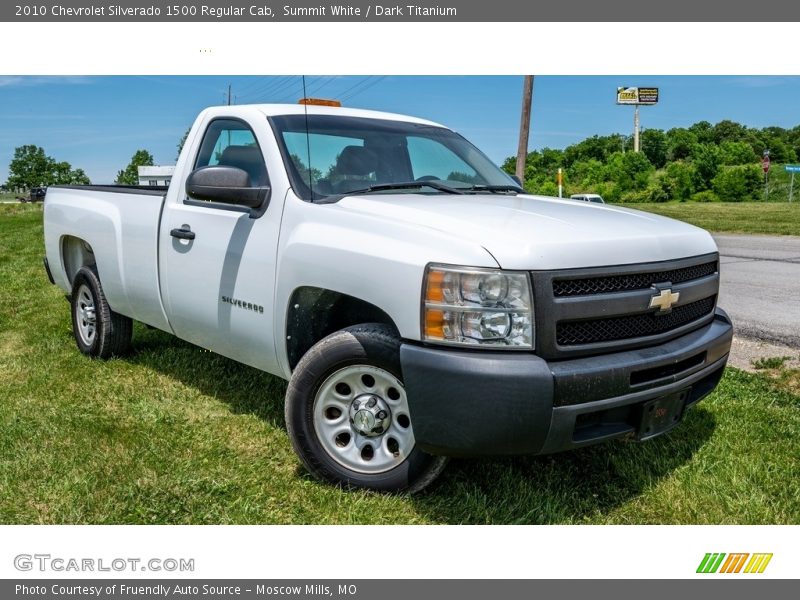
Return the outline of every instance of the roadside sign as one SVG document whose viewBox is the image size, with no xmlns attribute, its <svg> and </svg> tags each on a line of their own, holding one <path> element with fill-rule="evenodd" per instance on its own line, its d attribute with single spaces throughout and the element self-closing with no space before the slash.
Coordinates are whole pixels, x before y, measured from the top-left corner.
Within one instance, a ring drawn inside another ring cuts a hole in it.
<svg viewBox="0 0 800 600">
<path fill-rule="evenodd" d="M 768 155 L 765 155 L 762 160 L 762 168 L 765 174 L 769 172 L 770 168 L 770 159 Z"/>
<path fill-rule="evenodd" d="M 789 195 L 789 202 L 793 202 L 793 192 L 795 177 L 795 173 L 800 171 L 800 165 L 784 165 L 785 171 L 792 173 L 791 174 L 790 188 Z"/>
<path fill-rule="evenodd" d="M 659 88 L 655 87 L 617 87 L 616 104 L 647 105 L 654 105 L 658 103 L 659 97 Z"/>
</svg>

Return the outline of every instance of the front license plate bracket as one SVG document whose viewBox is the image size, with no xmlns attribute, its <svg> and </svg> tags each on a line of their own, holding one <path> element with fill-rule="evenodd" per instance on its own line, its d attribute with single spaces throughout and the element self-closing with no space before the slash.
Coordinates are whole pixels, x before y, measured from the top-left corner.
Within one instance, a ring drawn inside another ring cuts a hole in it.
<svg viewBox="0 0 800 600">
<path fill-rule="evenodd" d="M 637 435 L 638 440 L 643 441 L 660 435 L 668 431 L 678 424 L 682 418 L 685 405 L 691 389 L 686 389 L 679 392 L 651 400 L 643 404 L 640 424 Z"/>
</svg>

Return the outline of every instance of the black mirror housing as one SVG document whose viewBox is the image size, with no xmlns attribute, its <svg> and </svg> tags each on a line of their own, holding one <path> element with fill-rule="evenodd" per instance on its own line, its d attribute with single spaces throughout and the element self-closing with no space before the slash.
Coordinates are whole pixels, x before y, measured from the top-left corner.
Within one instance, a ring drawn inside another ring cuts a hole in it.
<svg viewBox="0 0 800 600">
<path fill-rule="evenodd" d="M 185 188 L 187 196 L 196 200 L 217 202 L 247 207 L 251 209 L 261 207 L 269 197 L 270 187 L 252 187 L 250 177 L 246 171 L 232 166 L 212 165 L 199 168 L 191 172 L 187 179 Z"/>
</svg>

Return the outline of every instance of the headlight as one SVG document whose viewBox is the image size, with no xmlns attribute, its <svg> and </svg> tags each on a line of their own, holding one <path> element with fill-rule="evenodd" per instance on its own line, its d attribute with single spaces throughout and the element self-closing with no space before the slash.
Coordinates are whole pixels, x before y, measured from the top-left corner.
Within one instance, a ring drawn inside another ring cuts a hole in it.
<svg viewBox="0 0 800 600">
<path fill-rule="evenodd" d="M 532 299 L 528 275 L 524 273 L 490 269 L 429 265 L 426 270 L 424 285 L 422 336 L 423 341 L 459 345 L 514 349 L 533 349 L 534 332 Z"/>
</svg>

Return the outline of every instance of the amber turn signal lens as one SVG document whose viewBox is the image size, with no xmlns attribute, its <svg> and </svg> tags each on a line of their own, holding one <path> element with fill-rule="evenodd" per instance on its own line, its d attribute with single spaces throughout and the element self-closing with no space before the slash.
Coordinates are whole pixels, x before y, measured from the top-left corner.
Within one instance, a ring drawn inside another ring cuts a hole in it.
<svg viewBox="0 0 800 600">
<path fill-rule="evenodd" d="M 425 300 L 432 303 L 439 303 L 443 302 L 443 294 L 442 285 L 444 281 L 445 274 L 443 271 L 433 270 L 429 270 L 427 277 L 427 283 L 426 287 Z"/>
<path fill-rule="evenodd" d="M 441 310 L 425 308 L 425 337 L 435 339 L 444 339 L 444 312 Z"/>
</svg>

